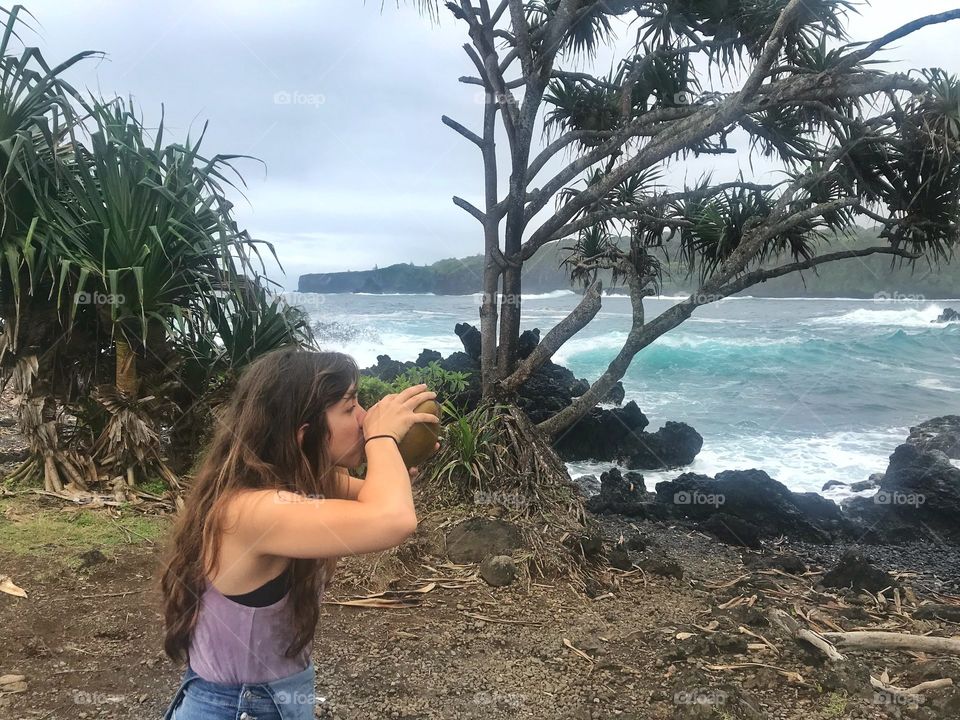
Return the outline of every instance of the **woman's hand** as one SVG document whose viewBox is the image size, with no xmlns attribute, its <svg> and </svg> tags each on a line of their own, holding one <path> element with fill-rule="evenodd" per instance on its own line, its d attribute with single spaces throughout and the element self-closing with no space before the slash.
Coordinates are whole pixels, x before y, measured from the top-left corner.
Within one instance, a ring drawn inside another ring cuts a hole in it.
<svg viewBox="0 0 960 720">
<path fill-rule="evenodd" d="M 437 393 L 427 390 L 426 384 L 420 384 L 406 389 L 396 394 L 387 395 L 368 410 L 363 422 L 363 435 L 368 438 L 377 435 L 392 435 L 399 443 L 413 424 L 420 422 L 440 423 L 439 417 L 431 413 L 417 413 L 413 410 L 424 401 L 436 399 Z"/>
</svg>

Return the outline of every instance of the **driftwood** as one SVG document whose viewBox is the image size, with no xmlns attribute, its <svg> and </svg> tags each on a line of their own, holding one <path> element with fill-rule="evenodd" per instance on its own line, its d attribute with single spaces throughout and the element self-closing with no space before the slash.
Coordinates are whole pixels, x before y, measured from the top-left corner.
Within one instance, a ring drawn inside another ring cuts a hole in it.
<svg viewBox="0 0 960 720">
<path fill-rule="evenodd" d="M 824 637 L 834 642 L 841 647 L 854 647 L 868 649 L 897 649 L 947 653 L 960 655 L 960 640 L 949 638 L 915 635 L 900 633 L 869 631 L 853 631 L 841 633 L 831 632 L 824 633 Z"/>
<path fill-rule="evenodd" d="M 952 678 L 945 678 L 924 682 L 909 688 L 901 688 L 889 684 L 889 678 L 886 672 L 879 678 L 870 675 L 870 685 L 877 690 L 888 694 L 896 699 L 898 703 L 909 705 L 917 705 L 923 703 L 926 699 L 922 694 L 929 691 L 953 686 Z"/>
<path fill-rule="evenodd" d="M 846 658 L 825 638 L 810 630 L 802 627 L 784 611 L 775 608 L 768 611 L 768 617 L 773 624 L 783 629 L 795 639 L 804 641 L 826 656 L 829 660 L 840 661 Z"/>
</svg>

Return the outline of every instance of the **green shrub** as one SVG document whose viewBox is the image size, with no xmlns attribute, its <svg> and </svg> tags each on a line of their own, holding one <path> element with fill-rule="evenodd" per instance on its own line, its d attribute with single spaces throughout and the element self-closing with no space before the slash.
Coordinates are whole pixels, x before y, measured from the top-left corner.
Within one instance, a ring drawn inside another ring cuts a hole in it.
<svg viewBox="0 0 960 720">
<path fill-rule="evenodd" d="M 459 393 L 466 389 L 471 373 L 446 371 L 434 360 L 425 367 L 410 368 L 396 377 L 392 382 L 386 382 L 374 376 L 361 375 L 358 390 L 358 398 L 361 405 L 367 409 L 388 394 L 397 393 L 407 388 L 424 382 L 431 391 L 436 392 L 441 401 Z"/>
</svg>

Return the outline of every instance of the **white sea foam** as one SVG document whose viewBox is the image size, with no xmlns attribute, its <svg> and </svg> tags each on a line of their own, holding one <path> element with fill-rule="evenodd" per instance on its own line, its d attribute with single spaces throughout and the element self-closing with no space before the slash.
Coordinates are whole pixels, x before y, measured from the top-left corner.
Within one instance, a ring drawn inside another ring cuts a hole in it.
<svg viewBox="0 0 960 720">
<path fill-rule="evenodd" d="M 724 470 L 760 469 L 795 492 L 819 491 L 830 479 L 848 483 L 865 480 L 873 473 L 884 472 L 893 449 L 901 443 L 910 430 L 904 427 L 872 431 L 831 433 L 821 436 L 801 438 L 787 438 L 759 433 L 752 435 L 714 440 L 707 437 L 703 448 L 692 465 L 668 471 L 642 471 L 647 489 L 652 491 L 657 482 L 673 479 L 684 472 L 693 472 L 712 476 Z M 613 463 L 579 462 L 566 464 L 572 476 L 600 473 L 610 468 Z M 835 487 L 822 494 L 837 501 L 851 494 L 846 487 Z"/>
<path fill-rule="evenodd" d="M 358 339 L 336 345 L 324 343 L 321 337 L 320 342 L 322 349 L 335 349 L 352 355 L 362 369 L 376 364 L 376 356 L 386 354 L 392 359 L 400 361 L 414 361 L 425 348 L 439 351 L 444 357 L 453 352 L 463 350 L 462 344 L 457 336 L 452 333 L 436 336 L 389 333 L 381 333 L 375 338 L 366 338 Z"/>
<path fill-rule="evenodd" d="M 916 386 L 932 390 L 955 393 L 960 393 L 960 387 L 948 385 L 939 378 L 933 377 L 926 377 L 915 382 Z"/>
<path fill-rule="evenodd" d="M 578 294 L 571 290 L 562 289 L 547 292 L 545 293 L 535 293 L 531 294 L 521 293 L 521 301 L 552 299 L 577 295 Z M 484 293 L 472 293 L 470 296 L 478 300 L 483 298 Z"/>
<path fill-rule="evenodd" d="M 922 308 L 886 309 L 871 309 L 861 308 L 844 313 L 840 315 L 819 317 L 800 323 L 806 325 L 879 326 L 891 326 L 903 328 L 927 328 L 942 326 L 935 322 L 937 318 L 942 312 L 942 307 L 938 305 L 930 305 Z M 886 303 L 878 302 L 881 306 Z"/>
</svg>

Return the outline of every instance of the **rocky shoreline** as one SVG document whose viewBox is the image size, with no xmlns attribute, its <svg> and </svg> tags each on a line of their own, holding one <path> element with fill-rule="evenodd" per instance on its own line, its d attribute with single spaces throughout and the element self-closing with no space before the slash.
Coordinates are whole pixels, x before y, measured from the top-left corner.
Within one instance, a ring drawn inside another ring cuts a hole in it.
<svg viewBox="0 0 960 720">
<path fill-rule="evenodd" d="M 656 432 L 647 432 L 649 421 L 633 400 L 624 403 L 623 385 L 617 384 L 602 407 L 595 408 L 554 444 L 563 461 L 592 460 L 629 468 L 625 473 L 614 467 L 597 478 L 590 476 L 578 479 L 582 488 L 599 485 L 600 492 L 588 498 L 588 509 L 596 515 L 685 523 L 732 546 L 757 549 L 765 543 L 789 541 L 801 548 L 819 548 L 818 556 L 836 559 L 838 554 L 827 549 L 856 545 L 904 549 L 887 553 L 908 558 L 906 547 L 955 549 L 960 545 L 960 414 L 933 418 L 912 428 L 909 437 L 891 453 L 886 472 L 849 486 L 852 492 L 874 491 L 873 496 L 852 496 L 839 504 L 815 492 L 793 492 L 761 469 L 723 471 L 714 477 L 682 471 L 702 448 L 703 437 L 686 423 L 669 421 Z M 444 370 L 472 372 L 470 385 L 456 400 L 467 407 L 474 407 L 479 398 L 480 333 L 474 326 L 462 322 L 454 328 L 465 349 L 446 356 L 425 348 L 415 362 L 401 362 L 379 355 L 377 365 L 361 371 L 388 381 L 412 366 L 424 367 L 435 360 Z M 590 386 L 567 369 L 549 361 L 519 390 L 518 403 L 536 423 L 567 406 Z M 678 469 L 676 478 L 647 489 L 641 470 Z M 527 357 L 540 341 L 539 330 L 527 330 L 520 339 L 521 357 Z M 954 577 L 960 577 L 960 563 L 954 560 L 933 563 L 942 576 L 952 565 Z M 914 560 L 926 554 L 917 548 Z"/>
</svg>

